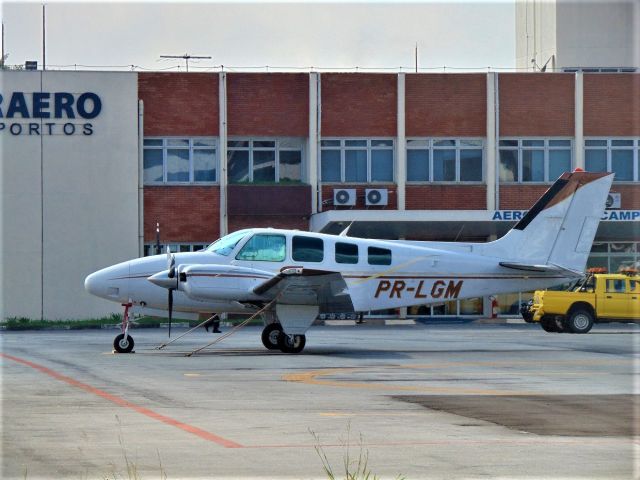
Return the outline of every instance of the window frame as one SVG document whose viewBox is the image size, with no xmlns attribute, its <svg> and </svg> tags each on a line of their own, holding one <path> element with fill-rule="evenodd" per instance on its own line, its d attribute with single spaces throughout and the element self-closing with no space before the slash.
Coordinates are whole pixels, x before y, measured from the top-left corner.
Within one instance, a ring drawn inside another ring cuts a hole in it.
<svg viewBox="0 0 640 480">
<path fill-rule="evenodd" d="M 205 250 L 210 243 L 211 242 L 174 242 L 170 243 L 160 243 L 160 255 L 165 254 L 167 246 L 169 247 L 172 253 L 196 252 Z M 158 255 L 155 251 L 156 243 L 147 242 L 143 244 L 143 257 Z"/>
<path fill-rule="evenodd" d="M 424 184 L 455 184 L 459 183 L 467 185 L 480 184 L 484 184 L 486 177 L 486 142 L 484 138 L 480 137 L 407 137 L 405 146 L 406 152 L 405 181 L 409 184 L 415 185 Z M 455 180 L 434 180 L 434 152 L 438 150 L 451 150 L 455 150 Z M 481 180 L 460 180 L 460 163 L 462 150 L 481 150 Z M 428 180 L 411 180 L 407 177 L 409 172 L 408 165 L 409 150 L 427 150 L 428 154 L 429 163 Z M 471 142 L 473 141 L 480 142 L 480 146 L 475 146 L 461 145 L 462 142 Z M 454 145 L 435 145 L 436 142 L 445 141 L 454 141 Z M 408 145 L 412 141 L 428 142 L 426 146 L 422 145 Z"/>
<path fill-rule="evenodd" d="M 306 175 L 306 164 L 305 160 L 306 142 L 303 137 L 251 137 L 231 136 L 227 138 L 227 157 L 226 159 L 228 172 L 229 152 L 236 151 L 248 151 L 248 167 L 249 179 L 245 182 L 237 182 L 227 181 L 231 185 L 264 184 L 289 184 L 296 185 L 305 183 Z M 275 155 L 275 159 L 274 178 L 273 182 L 254 182 L 254 151 L 264 151 L 268 152 L 273 151 Z M 300 151 L 300 180 L 282 182 L 280 178 L 280 152 L 287 152 L 290 151 Z M 254 142 L 268 142 L 274 142 L 274 147 L 264 147 L 262 146 L 254 147 Z M 282 145 L 282 143 L 294 140 L 299 143 L 300 149 Z M 233 147 L 229 146 L 229 142 L 248 142 L 248 147 Z"/>
<path fill-rule="evenodd" d="M 143 156 L 142 160 L 143 176 L 143 185 L 214 185 L 219 183 L 219 137 L 209 136 L 193 136 L 189 137 L 185 136 L 144 136 L 142 144 Z M 168 150 L 188 150 L 189 172 L 189 181 L 168 181 Z M 215 179 L 212 181 L 207 181 L 195 180 L 194 161 L 194 151 L 201 150 L 214 150 L 214 158 L 213 162 Z M 162 181 L 148 181 L 144 180 L 144 154 L 146 150 L 162 150 L 162 166 L 163 172 Z M 172 140 L 188 140 L 188 146 L 179 146 L 167 145 Z M 213 145 L 205 146 L 199 146 L 193 144 L 197 141 L 206 140 L 212 140 Z M 145 145 L 144 142 L 148 140 L 160 140 L 163 145 Z"/>
<path fill-rule="evenodd" d="M 587 151 L 606 151 L 606 172 L 613 172 L 612 166 L 613 158 L 613 151 L 621 150 L 632 151 L 632 158 L 633 180 L 619 180 L 614 177 L 614 183 L 635 183 L 640 182 L 640 137 L 612 137 L 590 136 L 584 138 L 583 150 L 586 167 L 587 155 Z M 612 145 L 613 141 L 632 141 L 632 146 L 624 146 Z M 606 146 L 586 145 L 590 141 L 606 141 Z"/>
<path fill-rule="evenodd" d="M 527 185 L 544 184 L 554 183 L 558 178 L 550 178 L 549 175 L 550 168 L 549 164 L 550 160 L 550 151 L 568 151 L 570 155 L 569 171 L 573 171 L 575 163 L 575 155 L 574 153 L 575 141 L 573 137 L 520 137 L 507 136 L 498 138 L 498 152 L 496 164 L 497 174 L 499 183 L 512 185 L 519 184 Z M 523 174 L 523 151 L 543 151 L 544 173 L 544 180 L 528 181 L 522 180 Z M 502 150 L 513 151 L 517 152 L 518 179 L 511 181 L 504 181 L 500 179 L 501 154 Z M 522 145 L 527 141 L 543 141 L 543 146 L 534 146 Z M 549 145 L 553 141 L 569 141 L 569 146 L 563 146 Z M 518 141 L 517 146 L 504 146 L 500 144 L 504 141 Z"/>
<path fill-rule="evenodd" d="M 395 137 L 321 137 L 319 144 L 318 175 L 319 183 L 327 185 L 336 184 L 352 184 L 356 185 L 375 184 L 386 185 L 395 183 L 396 179 L 396 146 L 397 142 Z M 366 155 L 367 173 L 365 181 L 347 181 L 345 178 L 346 164 L 346 151 L 355 151 L 362 150 L 366 150 Z M 391 179 L 387 180 L 371 180 L 372 168 L 372 151 L 391 151 L 392 171 Z M 340 181 L 326 181 L 322 180 L 322 154 L 324 150 L 340 152 Z M 344 143 L 348 141 L 366 141 L 366 146 L 348 146 Z M 385 146 L 371 145 L 377 141 L 391 141 L 391 146 Z M 336 146 L 323 146 L 324 141 L 336 141 L 340 144 Z"/>
</svg>

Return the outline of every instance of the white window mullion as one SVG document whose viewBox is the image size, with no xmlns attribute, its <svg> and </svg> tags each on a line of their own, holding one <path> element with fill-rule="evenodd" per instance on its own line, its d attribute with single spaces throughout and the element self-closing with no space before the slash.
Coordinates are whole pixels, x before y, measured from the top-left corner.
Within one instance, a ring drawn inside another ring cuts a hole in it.
<svg viewBox="0 0 640 480">
<path fill-rule="evenodd" d="M 346 168 L 345 164 L 346 160 L 346 149 L 344 140 L 340 140 L 340 165 L 341 171 L 340 176 L 342 184 L 343 183 L 345 183 L 345 174 Z"/>
<path fill-rule="evenodd" d="M 549 156 L 550 158 L 549 149 L 549 142 L 546 138 L 544 141 L 543 160 L 543 181 L 548 182 L 549 180 L 549 160 L 550 162 Z"/>
<path fill-rule="evenodd" d="M 370 139 L 366 140 L 367 145 L 366 148 L 366 158 L 367 156 L 366 165 L 367 172 L 366 174 L 367 182 L 371 184 L 371 171 L 372 153 L 372 149 L 371 140 Z"/>
<path fill-rule="evenodd" d="M 433 168 L 434 160 L 433 143 L 433 139 L 429 139 L 428 142 L 428 146 L 427 146 L 429 153 L 429 176 L 428 180 L 429 182 L 433 182 Z"/>
<path fill-rule="evenodd" d="M 461 146 L 460 142 L 457 138 L 455 141 L 455 160 L 454 171 L 455 169 L 454 177 L 454 181 L 457 183 L 461 182 L 460 181 L 460 172 Z"/>
<path fill-rule="evenodd" d="M 168 175 L 167 154 L 167 140 L 166 138 L 162 140 L 162 145 L 163 167 L 163 183 L 167 183 Z"/>
<path fill-rule="evenodd" d="M 274 165 L 274 181 L 275 183 L 279 183 L 279 169 L 280 171 L 279 165 L 280 151 L 279 147 L 280 145 L 280 141 L 276 138 L 275 142 Z"/>
<path fill-rule="evenodd" d="M 189 138 L 189 183 L 193 183 L 195 178 L 194 175 L 194 151 L 193 138 Z"/>
</svg>

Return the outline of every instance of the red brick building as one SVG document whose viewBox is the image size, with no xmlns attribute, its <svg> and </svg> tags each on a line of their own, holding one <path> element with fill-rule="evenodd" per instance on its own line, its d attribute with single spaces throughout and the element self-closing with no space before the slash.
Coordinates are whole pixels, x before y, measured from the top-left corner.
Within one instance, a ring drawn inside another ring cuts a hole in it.
<svg viewBox="0 0 640 480">
<path fill-rule="evenodd" d="M 351 223 L 351 235 L 390 238 L 487 241 L 505 233 L 517 217 L 533 203 L 563 171 L 579 168 L 616 172 L 610 208 L 599 229 L 590 263 L 615 268 L 640 261 L 640 75 L 632 73 L 376 74 L 337 73 L 139 73 L 138 82 L 142 127 L 143 208 L 145 253 L 152 253 L 156 242 L 156 223 L 160 224 L 160 242 L 184 250 L 195 249 L 229 232 L 254 225 L 339 232 Z M 473 305 L 450 305 L 446 313 L 463 313 Z"/>
</svg>

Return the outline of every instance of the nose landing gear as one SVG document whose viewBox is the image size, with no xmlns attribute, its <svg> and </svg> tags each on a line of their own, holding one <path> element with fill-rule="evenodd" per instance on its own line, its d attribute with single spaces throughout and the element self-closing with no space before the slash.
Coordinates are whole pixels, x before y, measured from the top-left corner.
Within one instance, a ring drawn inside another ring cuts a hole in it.
<svg viewBox="0 0 640 480">
<path fill-rule="evenodd" d="M 134 341 L 132 337 L 128 334 L 129 322 L 129 309 L 132 305 L 132 303 L 128 303 L 126 304 L 122 304 L 125 308 L 123 315 L 122 328 L 122 332 L 115 337 L 113 344 L 114 352 L 121 353 L 132 353 L 134 345 Z"/>
</svg>

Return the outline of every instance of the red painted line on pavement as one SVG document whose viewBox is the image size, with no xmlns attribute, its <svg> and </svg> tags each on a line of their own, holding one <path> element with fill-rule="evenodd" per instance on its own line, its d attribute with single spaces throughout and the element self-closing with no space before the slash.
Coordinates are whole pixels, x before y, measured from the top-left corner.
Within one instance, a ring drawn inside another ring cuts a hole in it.
<svg viewBox="0 0 640 480">
<path fill-rule="evenodd" d="M 217 444 L 227 448 L 244 448 L 242 445 L 196 427 L 168 417 L 109 393 L 61 374 L 41 365 L 10 355 L 4 353 L 0 353 L 0 357 L 28 366 L 65 383 L 110 401 L 124 408 L 128 408 L 148 417 L 197 436 L 203 439 Z"/>
</svg>

